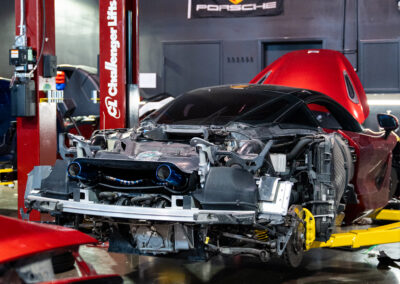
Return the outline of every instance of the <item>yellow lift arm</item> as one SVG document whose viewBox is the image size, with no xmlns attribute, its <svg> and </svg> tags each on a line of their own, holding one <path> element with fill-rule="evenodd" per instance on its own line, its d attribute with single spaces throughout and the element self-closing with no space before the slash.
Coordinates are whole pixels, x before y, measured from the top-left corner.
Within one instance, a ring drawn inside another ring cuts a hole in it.
<svg viewBox="0 0 400 284">
<path fill-rule="evenodd" d="M 6 169 L 0 169 L 0 185 L 12 185 L 15 183 L 12 181 L 8 180 L 8 178 L 3 179 L 3 174 L 5 174 L 6 175 L 14 172 L 14 169 L 10 168 Z"/>
<path fill-rule="evenodd" d="M 377 220 L 395 221 L 399 222 L 400 220 L 400 210 L 388 209 L 381 209 L 376 211 L 370 215 L 371 218 Z"/>
<path fill-rule="evenodd" d="M 303 216 L 303 220 L 305 221 L 307 230 L 306 231 L 306 250 L 313 248 L 330 247 L 328 248 L 341 247 L 346 247 L 357 248 L 365 246 L 400 242 L 400 210 L 381 209 L 376 211 L 370 216 L 373 218 L 379 220 L 398 221 L 398 222 L 387 225 L 366 229 L 358 230 L 354 230 L 344 233 L 333 234 L 327 242 L 322 242 L 314 241 L 315 237 L 315 220 L 311 213 L 306 209 L 302 210 L 307 210 Z"/>
<path fill-rule="evenodd" d="M 328 247 L 332 248 L 335 247 L 347 247 L 358 248 L 364 246 L 368 246 L 381 244 L 392 243 L 400 242 L 400 221 L 392 224 L 361 230 L 355 230 L 345 233 L 333 234 L 330 239 L 326 242 L 313 242 L 311 248 Z"/>
</svg>

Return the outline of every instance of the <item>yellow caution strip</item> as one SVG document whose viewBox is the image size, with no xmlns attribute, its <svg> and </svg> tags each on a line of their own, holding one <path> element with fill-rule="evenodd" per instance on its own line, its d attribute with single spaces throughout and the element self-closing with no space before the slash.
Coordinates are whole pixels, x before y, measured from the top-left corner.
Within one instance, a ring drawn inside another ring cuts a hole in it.
<svg viewBox="0 0 400 284">
<path fill-rule="evenodd" d="M 56 102 L 63 102 L 64 100 L 64 98 L 40 98 L 39 102 L 41 103 Z"/>
</svg>

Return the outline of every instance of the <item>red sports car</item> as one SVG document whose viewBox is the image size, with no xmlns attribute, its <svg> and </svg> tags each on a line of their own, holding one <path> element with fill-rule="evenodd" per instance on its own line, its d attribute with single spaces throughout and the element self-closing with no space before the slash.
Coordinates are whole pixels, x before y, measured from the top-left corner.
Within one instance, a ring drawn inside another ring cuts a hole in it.
<svg viewBox="0 0 400 284">
<path fill-rule="evenodd" d="M 54 167 L 44 166 L 36 167 L 29 175 L 25 197 L 27 207 L 59 215 L 63 225 L 83 218 L 74 216 L 90 216 L 101 236 L 109 238 L 111 251 L 149 255 L 177 254 L 192 259 L 203 259 L 218 254 L 254 254 L 266 262 L 271 256 L 285 258 L 291 266 L 298 266 L 301 260 L 305 232 L 297 213 L 305 207 L 314 215 L 316 222 L 316 240 L 327 241 L 333 232 L 336 215 L 346 207 L 348 216 L 356 216 L 366 209 L 384 206 L 388 200 L 392 153 L 398 139 L 391 131 L 397 127 L 397 120 L 389 115 L 381 115 L 380 123 L 387 131 L 373 134 L 365 131 L 349 112 L 328 96 L 310 90 L 268 85 L 241 85 L 206 88 L 193 91 L 179 97 L 142 121 L 140 129 L 103 130 L 95 133 L 89 142 L 71 138 L 77 145 L 69 153 L 77 156 L 69 161 L 58 161 Z"/>
<path fill-rule="evenodd" d="M 174 254 L 191 259 L 206 259 L 217 254 L 251 254 L 266 261 L 271 257 L 282 257 L 292 266 L 300 265 L 307 236 L 301 214 L 311 213 L 315 219 L 315 240 L 326 242 L 334 231 L 336 215 L 346 209 L 347 220 L 352 220 L 367 209 L 385 206 L 390 196 L 389 186 L 391 172 L 392 152 L 397 143 L 397 136 L 391 131 L 398 127 L 398 119 L 389 115 L 379 115 L 379 124 L 386 130 L 379 133 L 364 130 L 354 117 L 363 120 L 368 114 L 368 107 L 363 105 L 365 94 L 353 87 L 352 95 L 342 91 L 345 108 L 334 98 L 335 92 L 325 95 L 317 91 L 300 88 L 262 84 L 275 74 L 271 72 L 258 80 L 259 84 L 251 84 L 203 88 L 189 92 L 177 98 L 143 120 L 138 129 L 103 130 L 94 133 L 89 141 L 84 141 L 78 137 L 70 137 L 75 146 L 67 152 L 74 157 L 51 166 L 36 167 L 29 175 L 25 197 L 26 207 L 57 214 L 61 223 L 66 224 L 89 217 L 102 237 L 109 237 L 110 251 L 148 255 Z M 351 85 L 357 86 L 351 70 L 345 72 L 331 61 L 331 65 L 345 86 L 347 77 Z M 304 72 L 325 77 L 304 64 Z M 315 51 L 306 56 L 319 56 Z M 331 82 L 338 92 L 340 88 Z"/>
<path fill-rule="evenodd" d="M 369 107 L 364 89 L 352 65 L 342 53 L 333 50 L 314 49 L 294 51 L 286 54 L 278 59 L 268 66 L 253 78 L 250 83 L 255 84 L 263 84 L 287 86 L 299 88 L 304 88 L 320 92 L 332 98 L 348 110 L 359 123 L 363 123 L 369 114 Z M 354 149 L 358 160 L 355 171 L 354 184 L 359 201 L 358 205 L 348 205 L 346 209 L 346 220 L 351 221 L 358 214 L 364 210 L 378 208 L 386 205 L 389 196 L 396 194 L 398 183 L 398 148 L 392 153 L 397 143 L 387 140 L 383 132 L 374 132 L 365 128 L 362 136 L 338 131 Z M 327 111 L 314 105 L 309 105 L 309 109 L 322 115 Z M 395 160 L 391 161 L 394 153 Z M 392 161 L 395 166 L 392 170 Z"/>
<path fill-rule="evenodd" d="M 100 275 L 88 264 L 80 257 L 78 250 L 80 245 L 97 243 L 96 239 L 75 230 L 58 226 L 38 224 L 23 221 L 7 217 L 0 216 L 0 226 L 3 228 L 0 232 L 0 283 L 59 283 L 122 283 L 122 278 L 117 275 Z M 75 263 L 81 277 L 62 279 L 54 275 L 61 270 L 72 269 Z"/>
<path fill-rule="evenodd" d="M 266 84 L 279 85 L 314 90 L 329 96 L 335 100 L 348 110 L 355 118 L 358 122 L 363 123 L 369 114 L 369 108 L 365 92 L 361 83 L 353 67 L 343 54 L 337 51 L 316 49 L 314 50 L 303 50 L 291 52 L 281 57 L 265 68 L 265 69 L 252 79 L 250 83 L 257 84 Z"/>
</svg>

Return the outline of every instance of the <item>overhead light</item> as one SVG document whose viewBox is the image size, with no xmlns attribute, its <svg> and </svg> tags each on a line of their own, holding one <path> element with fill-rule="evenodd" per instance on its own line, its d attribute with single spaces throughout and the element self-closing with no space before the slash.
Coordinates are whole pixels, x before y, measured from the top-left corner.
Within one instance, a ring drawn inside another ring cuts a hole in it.
<svg viewBox="0 0 400 284">
<path fill-rule="evenodd" d="M 400 106 L 400 100 L 368 100 L 368 104 L 371 106 Z"/>
</svg>

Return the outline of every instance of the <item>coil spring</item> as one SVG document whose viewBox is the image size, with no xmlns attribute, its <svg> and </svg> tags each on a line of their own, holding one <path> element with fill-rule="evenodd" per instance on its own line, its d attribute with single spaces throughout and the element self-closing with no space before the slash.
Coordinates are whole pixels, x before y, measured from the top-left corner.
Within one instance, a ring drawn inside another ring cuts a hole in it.
<svg viewBox="0 0 400 284">
<path fill-rule="evenodd" d="M 267 231 L 263 230 L 256 230 L 254 231 L 255 235 L 255 236 L 258 240 L 265 241 L 268 239 L 268 235 Z"/>
</svg>

